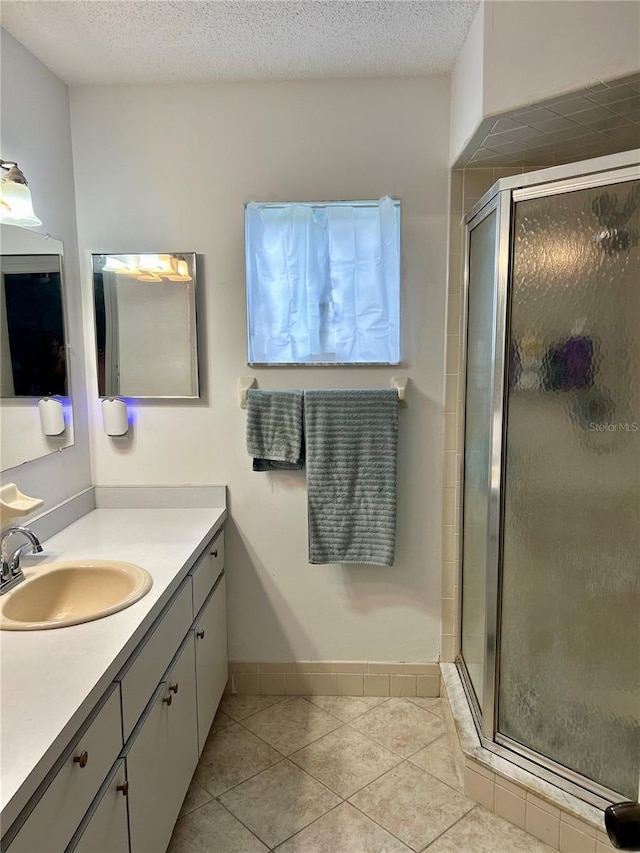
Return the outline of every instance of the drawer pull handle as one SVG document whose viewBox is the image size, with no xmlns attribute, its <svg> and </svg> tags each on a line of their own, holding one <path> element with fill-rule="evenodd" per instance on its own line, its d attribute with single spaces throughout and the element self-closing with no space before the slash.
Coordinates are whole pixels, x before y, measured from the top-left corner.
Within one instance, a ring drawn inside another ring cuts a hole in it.
<svg viewBox="0 0 640 853">
<path fill-rule="evenodd" d="M 176 683 L 169 686 L 169 691 L 175 694 L 179 693 L 178 692 L 179 687 L 179 683 L 176 682 Z"/>
<path fill-rule="evenodd" d="M 76 762 L 82 769 L 86 766 L 88 762 L 88 752 L 84 749 L 79 756 L 75 756 L 73 760 L 75 764 Z"/>
<path fill-rule="evenodd" d="M 196 632 L 196 636 L 200 639 L 203 639 L 205 635 L 205 633 L 204 629 L 203 629 Z"/>
<path fill-rule="evenodd" d="M 123 792 L 122 793 L 125 798 L 126 797 L 128 796 L 129 785 L 128 780 L 125 780 L 122 784 L 117 786 L 117 791 Z"/>
<path fill-rule="evenodd" d="M 218 551 L 216 548 L 215 550 L 211 552 L 211 556 L 212 556 L 215 558 L 219 557 L 218 556 Z"/>
<path fill-rule="evenodd" d="M 162 702 L 169 706 L 172 704 L 172 699 L 173 699 L 172 695 L 168 695 L 168 696 L 163 697 Z"/>
</svg>

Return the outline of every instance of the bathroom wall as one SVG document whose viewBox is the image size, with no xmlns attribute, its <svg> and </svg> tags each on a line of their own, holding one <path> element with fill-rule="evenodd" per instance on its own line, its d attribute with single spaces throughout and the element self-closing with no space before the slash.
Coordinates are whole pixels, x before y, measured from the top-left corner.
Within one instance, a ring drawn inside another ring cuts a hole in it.
<svg viewBox="0 0 640 853">
<path fill-rule="evenodd" d="M 516 2 L 489 1 L 485 10 L 484 113 L 491 115 L 562 93 L 602 80 L 612 79 L 636 72 L 640 66 L 640 14 L 637 1 L 627 0 L 560 0 L 541 3 L 537 0 L 523 0 Z"/>
<path fill-rule="evenodd" d="M 89 383 L 93 476 L 95 484 L 180 483 L 227 483 L 231 516 L 227 529 L 229 584 L 230 658 L 256 661 L 329 660 L 432 661 L 438 658 L 440 590 L 441 470 L 447 247 L 449 80 L 445 76 L 432 78 L 213 84 L 182 86 L 84 88 L 71 91 L 73 138 Z M 306 200 L 376 198 L 386 193 L 402 198 L 402 368 L 247 369 L 243 203 L 252 200 Z M 237 380 L 242 375 L 255 375 L 261 388 L 386 387 L 394 373 L 409 374 L 408 407 L 400 412 L 399 500 L 397 560 L 393 568 L 308 565 L 305 473 L 270 475 L 253 473 L 245 447 L 245 412 L 238 407 Z M 93 322 L 90 295 L 90 252 L 175 251 L 199 253 L 202 399 L 197 402 L 136 403 L 132 435 L 126 440 L 109 440 L 101 430 L 91 341 Z"/>
<path fill-rule="evenodd" d="M 451 163 L 455 162 L 483 117 L 493 116 L 595 83 L 635 73 L 640 67 L 640 16 L 638 4 L 629 0 L 520 0 L 516 2 L 488 0 L 478 14 L 452 72 Z"/>
<path fill-rule="evenodd" d="M 43 224 L 38 230 L 63 241 L 69 348 L 67 356 L 70 372 L 75 442 L 73 446 L 3 472 L 3 482 L 14 481 L 25 493 L 45 498 L 45 508 L 53 506 L 90 485 L 90 468 L 84 366 L 84 357 L 76 225 L 76 217 L 68 88 L 5 30 L 1 30 L 1 148 L 3 160 L 16 159 L 29 181 L 35 209 Z M 24 404 L 37 407 L 37 400 Z"/>
<path fill-rule="evenodd" d="M 482 121 L 483 117 L 484 26 L 484 20 L 486 3 L 482 3 L 479 8 L 453 69 L 451 76 L 451 122 L 450 160 L 453 164 L 457 157 Z"/>
</svg>

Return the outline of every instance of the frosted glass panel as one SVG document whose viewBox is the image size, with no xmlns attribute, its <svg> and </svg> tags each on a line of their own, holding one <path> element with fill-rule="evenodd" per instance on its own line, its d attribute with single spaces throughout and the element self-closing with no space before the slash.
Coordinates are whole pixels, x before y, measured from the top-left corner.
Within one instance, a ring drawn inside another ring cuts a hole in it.
<svg viewBox="0 0 640 853">
<path fill-rule="evenodd" d="M 485 660 L 485 618 L 488 510 L 489 506 L 489 474 L 491 407 L 492 344 L 495 308 L 494 301 L 496 227 L 497 215 L 495 210 L 470 232 L 469 255 L 470 268 L 468 306 L 464 469 L 462 580 L 463 585 L 462 608 L 462 655 L 481 708 Z"/>
<path fill-rule="evenodd" d="M 519 202 L 515 208 L 511 333 L 504 517 L 502 620 L 498 731 L 627 798 L 637 799 L 640 770 L 640 250 L 640 182 L 635 181 Z"/>
</svg>

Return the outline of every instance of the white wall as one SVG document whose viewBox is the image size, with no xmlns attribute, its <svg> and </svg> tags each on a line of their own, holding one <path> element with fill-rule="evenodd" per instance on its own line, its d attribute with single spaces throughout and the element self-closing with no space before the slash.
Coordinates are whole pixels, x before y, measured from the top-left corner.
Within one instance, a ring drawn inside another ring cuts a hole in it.
<svg viewBox="0 0 640 853">
<path fill-rule="evenodd" d="M 463 150 L 483 118 L 484 13 L 486 4 L 481 4 L 454 67 L 451 77 L 451 162 L 454 162 L 459 152 Z"/>
<path fill-rule="evenodd" d="M 230 657 L 256 660 L 328 659 L 435 660 L 438 654 L 441 453 L 442 449 L 449 115 L 449 80 L 443 77 L 429 79 L 216 84 L 181 86 L 88 88 L 72 90 L 72 121 L 85 318 L 89 335 L 93 330 L 90 296 L 90 252 L 196 251 L 200 254 L 202 401 L 136 405 L 133 437 L 124 441 L 109 441 L 100 428 L 92 344 L 88 339 L 93 474 L 95 483 L 227 483 L 231 517 L 228 527 Z M 314 566 L 307 564 L 306 495 L 304 473 L 269 475 L 253 473 L 245 447 L 245 412 L 238 407 L 237 378 L 250 373 L 246 366 L 243 203 L 252 200 L 307 200 L 375 198 L 387 193 L 402 198 L 403 371 L 382 368 L 256 370 L 262 388 L 387 387 L 392 373 L 410 374 L 409 407 L 400 412 L 398 559 L 394 568 Z"/>
<path fill-rule="evenodd" d="M 640 4 L 635 0 L 524 0 L 511 1 L 491 0 L 485 8 L 484 115 L 490 115 L 569 91 L 596 82 L 630 74 L 640 69 Z"/>
<path fill-rule="evenodd" d="M 1 30 L 1 149 L 3 160 L 16 159 L 29 181 L 35 209 L 43 224 L 41 230 L 64 242 L 65 281 L 70 348 L 68 356 L 74 411 L 75 446 L 2 472 L 2 481 L 14 481 L 25 493 L 44 498 L 47 509 L 90 485 L 90 471 L 84 367 L 84 357 L 76 226 L 76 219 L 68 88 L 5 30 Z M 36 400 L 23 405 L 33 408 L 34 429 L 38 428 Z"/>
<path fill-rule="evenodd" d="M 631 74 L 640 70 L 640 3 L 634 0 L 496 0 L 488 0 L 481 6 L 452 72 L 451 163 L 455 162 L 483 119 L 595 83 Z"/>
</svg>

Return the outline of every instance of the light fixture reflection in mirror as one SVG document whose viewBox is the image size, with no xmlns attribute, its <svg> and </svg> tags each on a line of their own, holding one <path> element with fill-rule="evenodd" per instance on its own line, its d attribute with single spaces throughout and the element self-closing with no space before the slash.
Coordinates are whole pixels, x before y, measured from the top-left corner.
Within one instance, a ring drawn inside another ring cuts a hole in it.
<svg viewBox="0 0 640 853">
<path fill-rule="evenodd" d="M 199 396 L 197 349 L 195 253 L 156 253 L 114 254 L 93 255 L 98 388 L 99 397 L 195 398 Z"/>
</svg>

